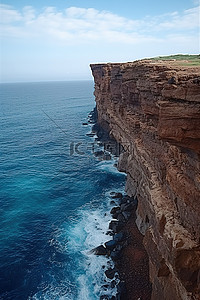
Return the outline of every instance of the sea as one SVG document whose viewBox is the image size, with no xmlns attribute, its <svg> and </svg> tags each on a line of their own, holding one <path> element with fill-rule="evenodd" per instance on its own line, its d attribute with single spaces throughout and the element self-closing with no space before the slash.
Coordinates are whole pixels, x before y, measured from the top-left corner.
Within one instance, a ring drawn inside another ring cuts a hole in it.
<svg viewBox="0 0 200 300">
<path fill-rule="evenodd" d="M 112 266 L 112 260 L 103 256 L 96 256 L 91 250 L 112 238 L 107 233 L 111 217 L 110 210 L 113 204 L 110 193 L 124 191 L 125 175 L 117 171 L 115 165 L 117 158 L 113 156 L 111 160 L 101 160 L 93 154 L 103 146 L 97 140 L 96 136 L 86 135 L 91 132 L 92 124 L 88 124 L 88 116 L 95 105 L 93 93 L 95 84 L 91 81 L 70 81 L 66 82 L 10 83 L 0 84 L 0 300 L 30 300 L 45 299 L 58 300 L 88 300 L 99 299 L 103 295 L 116 295 L 116 289 L 104 273 L 106 269 Z"/>
</svg>

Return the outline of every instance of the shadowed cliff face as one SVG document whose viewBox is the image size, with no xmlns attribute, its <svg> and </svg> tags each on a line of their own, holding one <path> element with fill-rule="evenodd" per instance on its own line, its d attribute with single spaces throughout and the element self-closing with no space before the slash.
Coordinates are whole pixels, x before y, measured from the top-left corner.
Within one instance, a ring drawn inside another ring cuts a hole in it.
<svg viewBox="0 0 200 300">
<path fill-rule="evenodd" d="M 125 147 L 126 151 L 120 155 L 119 164 L 119 169 L 127 173 L 126 191 L 131 196 L 137 194 L 139 202 L 137 212 L 137 226 L 144 235 L 144 244 L 149 256 L 150 276 L 153 286 L 152 299 L 178 299 L 199 299 L 200 287 L 200 171 L 199 163 L 200 147 L 200 67 L 180 67 L 174 62 L 156 62 L 144 60 L 138 62 L 119 64 L 93 64 L 91 67 L 95 82 L 95 92 L 98 114 L 98 121 L 102 127 L 109 130 L 111 135 Z"/>
</svg>

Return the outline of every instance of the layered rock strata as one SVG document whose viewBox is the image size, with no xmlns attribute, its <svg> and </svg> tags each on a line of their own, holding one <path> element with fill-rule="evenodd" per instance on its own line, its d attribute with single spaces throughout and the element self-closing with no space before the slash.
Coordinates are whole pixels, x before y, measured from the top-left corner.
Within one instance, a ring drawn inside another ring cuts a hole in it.
<svg viewBox="0 0 200 300">
<path fill-rule="evenodd" d="M 91 67 L 95 82 L 95 93 L 98 115 L 98 123 L 106 130 L 123 146 L 124 150 L 119 159 L 119 170 L 127 172 L 126 191 L 130 197 L 137 195 L 138 200 L 137 217 L 136 223 L 144 238 L 143 242 L 149 256 L 150 278 L 152 285 L 152 300 L 166 299 L 200 299 L 200 178 L 200 166 L 199 162 L 200 150 L 200 67 L 179 66 L 174 62 L 143 60 L 130 63 L 102 64 L 92 64 Z"/>
</svg>

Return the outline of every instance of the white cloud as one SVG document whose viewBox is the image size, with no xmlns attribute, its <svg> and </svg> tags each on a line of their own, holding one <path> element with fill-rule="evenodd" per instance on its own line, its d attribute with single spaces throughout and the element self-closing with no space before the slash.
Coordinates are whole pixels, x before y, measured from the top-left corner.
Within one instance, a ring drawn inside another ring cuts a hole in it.
<svg viewBox="0 0 200 300">
<path fill-rule="evenodd" d="M 182 13 L 176 12 L 159 16 L 153 18 L 149 17 L 139 20 L 131 20 L 106 11 L 101 11 L 91 8 L 88 9 L 84 8 L 72 7 L 68 8 L 63 11 L 59 11 L 54 7 L 48 7 L 38 14 L 31 6 L 25 6 L 21 12 L 10 6 L 1 4 L 0 6 L 1 14 L 1 34 L 5 37 L 24 37 L 34 39 L 35 37 L 55 41 L 60 41 L 73 44 L 93 42 L 96 41 L 110 43 L 117 43 L 121 42 L 129 44 L 133 44 L 147 41 L 154 41 L 166 38 L 170 31 L 172 34 L 182 32 L 182 36 L 187 35 L 188 31 L 197 29 L 199 25 L 198 21 L 199 15 L 199 7 L 186 10 Z"/>
<path fill-rule="evenodd" d="M 171 29 L 180 30 L 180 29 L 183 30 L 193 29 L 199 27 L 199 23 L 200 7 L 194 7 L 196 8 L 189 9 L 184 11 L 183 15 L 179 15 L 177 12 L 170 15 L 169 16 L 169 20 L 161 22 L 160 25 L 161 28 Z"/>
<path fill-rule="evenodd" d="M 28 23 L 32 21 L 34 18 L 35 20 L 36 15 L 35 17 L 35 10 L 30 6 L 25 6 L 23 9 L 23 19 L 24 23 Z"/>
<path fill-rule="evenodd" d="M 1 19 L 1 23 L 5 24 L 9 24 L 14 22 L 22 20 L 22 18 L 21 14 L 10 6 L 8 5 L 1 4 L 0 7 L 0 13 Z"/>
</svg>

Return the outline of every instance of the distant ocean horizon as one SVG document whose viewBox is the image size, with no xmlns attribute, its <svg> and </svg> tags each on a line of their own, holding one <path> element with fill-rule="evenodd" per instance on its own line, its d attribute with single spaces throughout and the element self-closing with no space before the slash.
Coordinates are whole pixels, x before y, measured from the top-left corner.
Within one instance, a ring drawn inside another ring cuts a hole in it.
<svg viewBox="0 0 200 300">
<path fill-rule="evenodd" d="M 86 78 L 88 79 L 83 79 L 67 80 L 55 80 L 57 79 L 49 80 L 29 80 L 25 81 L 27 80 L 13 81 L 15 80 L 7 81 L 2 81 L 1 80 L 0 85 L 13 84 L 30 84 L 34 83 L 32 84 L 43 83 L 73 83 L 78 82 L 76 83 L 85 82 L 93 82 L 93 79 L 91 78 Z"/>
<path fill-rule="evenodd" d="M 108 161 L 100 161 L 94 155 L 94 146 L 97 151 L 102 147 L 95 142 L 95 138 L 87 135 L 91 130 L 92 124 L 82 125 L 87 122 L 87 117 L 95 105 L 93 93 L 94 84 L 92 80 L 81 81 L 55 81 L 16 83 L 0 83 L 0 90 L 0 201 L 0 299 L 26 300 L 45 299 L 88 300 L 99 299 L 106 291 L 107 295 L 115 295 L 117 290 L 111 288 L 104 272 L 106 268 L 112 265 L 112 261 L 105 257 L 97 257 L 89 251 L 108 240 L 107 230 L 110 219 L 110 191 L 124 191 L 125 175 L 118 172 L 114 166 L 115 157 Z"/>
</svg>

